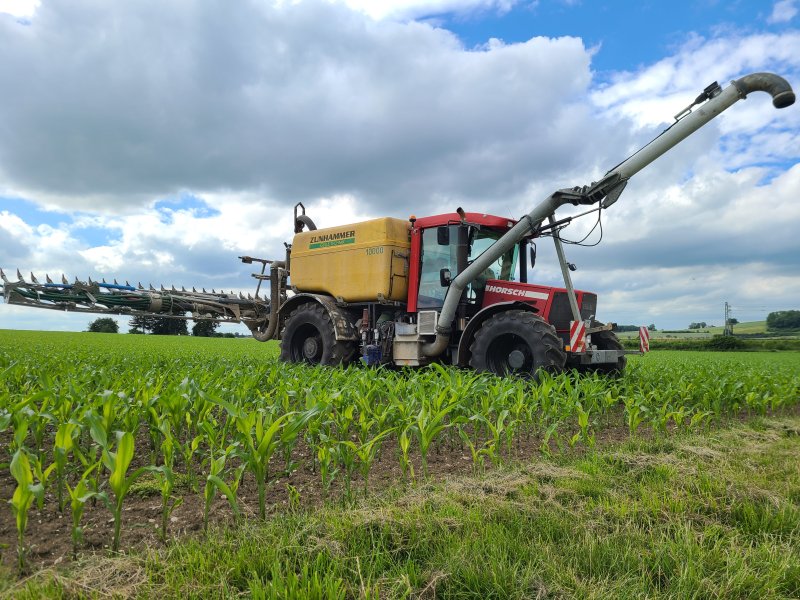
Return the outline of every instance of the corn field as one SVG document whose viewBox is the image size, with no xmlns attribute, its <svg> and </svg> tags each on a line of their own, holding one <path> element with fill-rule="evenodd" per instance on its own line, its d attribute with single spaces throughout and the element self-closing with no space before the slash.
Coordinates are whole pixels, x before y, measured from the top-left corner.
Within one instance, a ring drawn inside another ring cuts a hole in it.
<svg viewBox="0 0 800 600">
<path fill-rule="evenodd" d="M 137 336 L 0 332 L 0 469 L 0 495 L 7 504 L 0 519 L 0 545 L 24 572 L 29 513 L 47 506 L 68 524 L 63 530 L 75 555 L 84 548 L 83 523 L 85 512 L 105 510 L 113 527 L 108 544 L 113 553 L 121 550 L 122 531 L 137 524 L 125 520 L 126 499 L 146 480 L 160 508 L 154 527 L 162 541 L 169 540 L 173 512 L 192 497 L 202 509 L 202 525 L 207 528 L 212 507 L 221 500 L 234 524 L 246 518 L 266 519 L 272 509 L 268 499 L 278 486 L 287 495 L 289 508 L 302 503 L 302 492 L 292 481 L 301 472 L 325 501 L 346 501 L 369 492 L 375 467 L 393 469 L 408 486 L 431 476 L 431 457 L 451 456 L 477 470 L 506 461 L 578 448 L 591 449 L 602 432 L 615 429 L 629 435 L 663 435 L 675 429 L 698 429 L 739 414 L 764 414 L 796 405 L 800 399 L 800 355 L 794 354 L 659 353 L 631 360 L 624 378 L 572 374 L 544 375 L 539 382 L 489 376 L 437 365 L 415 370 L 314 368 L 277 362 L 274 346 L 241 340 L 199 340 Z M 245 515 L 242 490 L 248 488 L 252 515 Z"/>
</svg>

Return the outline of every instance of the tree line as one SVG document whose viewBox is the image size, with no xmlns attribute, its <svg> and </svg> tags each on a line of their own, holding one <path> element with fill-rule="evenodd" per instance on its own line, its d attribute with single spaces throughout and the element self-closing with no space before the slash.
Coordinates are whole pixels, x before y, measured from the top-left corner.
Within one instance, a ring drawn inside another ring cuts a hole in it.
<svg viewBox="0 0 800 600">
<path fill-rule="evenodd" d="M 129 334 L 178 335 L 189 335 L 187 320 L 164 317 L 138 315 L 131 318 Z M 108 317 L 95 319 L 88 327 L 88 332 L 107 333 L 119 333 L 119 325 L 116 320 Z M 206 320 L 194 321 L 191 335 L 201 337 L 217 337 L 216 329 L 220 326 L 218 322 Z"/>
</svg>

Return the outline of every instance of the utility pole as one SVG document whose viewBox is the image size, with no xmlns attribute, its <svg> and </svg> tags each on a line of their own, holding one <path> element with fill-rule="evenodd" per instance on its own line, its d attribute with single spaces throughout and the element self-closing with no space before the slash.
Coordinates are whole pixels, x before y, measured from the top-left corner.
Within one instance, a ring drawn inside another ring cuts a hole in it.
<svg viewBox="0 0 800 600">
<path fill-rule="evenodd" d="M 724 305 L 724 329 L 723 336 L 729 336 L 733 335 L 733 329 L 732 325 L 730 321 L 731 308 L 727 300 Z"/>
</svg>

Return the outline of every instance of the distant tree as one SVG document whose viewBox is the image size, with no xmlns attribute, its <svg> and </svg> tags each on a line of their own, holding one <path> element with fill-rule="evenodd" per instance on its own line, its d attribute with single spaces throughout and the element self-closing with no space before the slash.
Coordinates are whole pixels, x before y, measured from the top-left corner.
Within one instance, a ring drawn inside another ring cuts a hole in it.
<svg viewBox="0 0 800 600">
<path fill-rule="evenodd" d="M 800 310 L 787 310 L 785 311 L 778 311 L 769 313 L 766 321 L 768 330 L 777 330 L 800 329 Z"/>
<path fill-rule="evenodd" d="M 218 322 L 207 320 L 196 320 L 192 330 L 192 335 L 200 337 L 215 337 L 215 330 L 220 326 Z"/>
<path fill-rule="evenodd" d="M 738 319 L 734 318 L 730 318 L 729 317 L 728 322 L 731 325 L 735 325 L 739 323 Z"/>
<path fill-rule="evenodd" d="M 638 331 L 640 326 L 636 325 L 623 325 L 615 324 L 612 331 L 619 332 L 625 332 Z"/>
<path fill-rule="evenodd" d="M 188 332 L 186 320 L 166 317 L 155 317 L 155 322 L 152 328 L 152 333 L 155 335 L 188 335 Z"/>
<path fill-rule="evenodd" d="M 707 327 L 707 323 L 705 322 L 694 322 L 689 325 L 688 329 L 703 329 Z"/>
<path fill-rule="evenodd" d="M 113 318 L 98 318 L 90 324 L 88 330 L 89 332 L 106 333 L 119 333 L 119 325 Z"/>
<path fill-rule="evenodd" d="M 656 327 L 655 324 L 651 324 L 646 328 L 650 331 L 656 331 Z"/>
<path fill-rule="evenodd" d="M 145 315 L 137 315 L 131 318 L 130 323 L 131 327 L 128 333 L 137 334 L 142 334 L 152 332 L 158 318 Z"/>
</svg>

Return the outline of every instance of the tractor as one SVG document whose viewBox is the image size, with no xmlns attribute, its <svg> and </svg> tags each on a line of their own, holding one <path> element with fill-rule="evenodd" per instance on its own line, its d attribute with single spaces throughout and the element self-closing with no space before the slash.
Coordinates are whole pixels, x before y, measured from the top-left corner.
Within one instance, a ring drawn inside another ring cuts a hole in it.
<svg viewBox="0 0 800 600">
<path fill-rule="evenodd" d="M 609 208 L 617 201 L 631 177 L 739 100 L 756 91 L 769 92 L 777 109 L 793 105 L 796 96 L 785 79 L 770 73 L 753 73 L 734 81 L 724 89 L 716 82 L 706 87 L 661 135 L 589 185 L 557 190 L 518 220 L 459 209 L 439 215 L 402 219 L 387 217 L 319 230 L 300 202 L 294 208 L 294 236 L 280 261 L 242 256 L 244 264 L 261 264 L 255 296 L 202 291 L 91 281 L 54 283 L 48 276 L 43 284 L 34 278 L 12 282 L 0 270 L 6 302 L 51 309 L 136 315 L 143 314 L 244 323 L 258 341 L 280 339 L 280 357 L 282 361 L 320 365 L 338 365 L 359 361 L 369 366 L 392 365 L 412 367 L 438 362 L 503 375 L 535 377 L 541 372 L 570 368 L 620 374 L 626 367 L 626 353 L 609 324 L 597 321 L 597 294 L 574 289 L 560 233 L 574 220 Z M 546 236 L 553 240 L 565 286 L 542 286 L 528 281 L 529 270 L 536 264 L 535 241 Z M 556 211 L 566 205 L 592 207 L 579 214 L 557 219 Z M 263 282 L 269 282 L 269 298 L 259 294 Z"/>
</svg>

